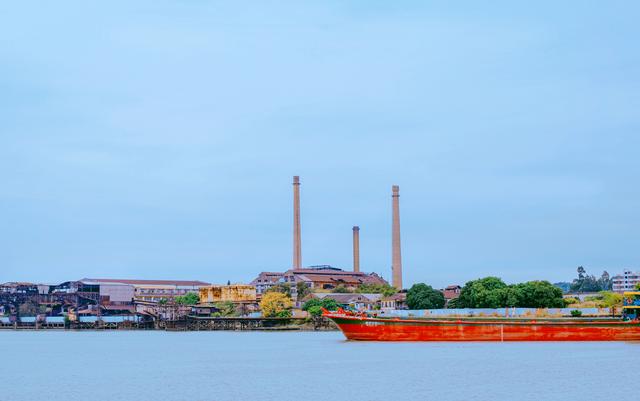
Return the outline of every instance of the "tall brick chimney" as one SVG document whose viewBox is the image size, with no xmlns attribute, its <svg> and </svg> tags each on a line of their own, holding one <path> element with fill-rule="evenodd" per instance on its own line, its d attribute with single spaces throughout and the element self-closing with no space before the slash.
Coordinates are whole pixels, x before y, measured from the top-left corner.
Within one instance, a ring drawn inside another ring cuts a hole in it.
<svg viewBox="0 0 640 401">
<path fill-rule="evenodd" d="M 402 278 L 401 243 L 400 236 L 400 226 L 399 203 L 399 186 L 395 185 L 392 188 L 392 284 L 396 289 L 401 290 L 403 289 Z"/>
<path fill-rule="evenodd" d="M 302 267 L 301 250 L 301 238 L 300 215 L 300 183 L 299 176 L 294 176 L 293 179 L 293 256 L 292 269 L 299 269 Z"/>
<path fill-rule="evenodd" d="M 360 272 L 360 268 L 359 245 L 359 226 L 353 226 L 353 271 L 356 272 Z"/>
</svg>

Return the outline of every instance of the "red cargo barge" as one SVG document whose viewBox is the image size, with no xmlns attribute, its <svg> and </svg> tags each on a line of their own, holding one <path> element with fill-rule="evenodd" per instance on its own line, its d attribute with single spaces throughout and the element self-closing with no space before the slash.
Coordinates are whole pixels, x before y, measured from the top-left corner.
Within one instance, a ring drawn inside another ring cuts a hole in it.
<svg viewBox="0 0 640 401">
<path fill-rule="evenodd" d="M 640 341 L 640 321 L 636 320 L 625 321 L 611 318 L 590 319 L 582 318 L 538 319 L 498 318 L 488 319 L 480 318 L 450 319 L 441 318 L 433 319 L 379 318 L 341 311 L 335 312 L 325 311 L 323 315 L 334 321 L 349 340 L 370 341 L 567 341 Z"/>
</svg>

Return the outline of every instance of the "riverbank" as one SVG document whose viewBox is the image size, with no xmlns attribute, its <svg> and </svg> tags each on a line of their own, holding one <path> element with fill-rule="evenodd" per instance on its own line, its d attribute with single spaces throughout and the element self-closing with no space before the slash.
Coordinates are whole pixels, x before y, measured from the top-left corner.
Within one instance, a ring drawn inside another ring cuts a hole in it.
<svg viewBox="0 0 640 401">
<path fill-rule="evenodd" d="M 131 320 L 113 321 L 97 319 L 90 321 L 40 321 L 32 319 L 10 323 L 4 322 L 0 323 L 0 330 L 56 330 L 60 331 L 69 330 L 138 330 L 183 331 L 337 331 L 337 326 L 327 318 L 254 318 L 232 317 L 202 317 L 190 316 L 183 319 L 168 321 L 149 321 Z"/>
</svg>

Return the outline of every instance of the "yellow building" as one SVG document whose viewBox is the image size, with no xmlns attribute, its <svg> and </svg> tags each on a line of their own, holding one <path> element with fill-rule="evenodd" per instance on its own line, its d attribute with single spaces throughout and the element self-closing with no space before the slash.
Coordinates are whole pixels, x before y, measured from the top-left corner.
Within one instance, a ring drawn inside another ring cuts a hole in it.
<svg viewBox="0 0 640 401">
<path fill-rule="evenodd" d="M 233 285 L 215 285 L 200 287 L 199 292 L 200 304 L 207 304 L 221 302 L 246 303 L 256 303 L 256 287 L 252 285 L 235 284 Z"/>
</svg>

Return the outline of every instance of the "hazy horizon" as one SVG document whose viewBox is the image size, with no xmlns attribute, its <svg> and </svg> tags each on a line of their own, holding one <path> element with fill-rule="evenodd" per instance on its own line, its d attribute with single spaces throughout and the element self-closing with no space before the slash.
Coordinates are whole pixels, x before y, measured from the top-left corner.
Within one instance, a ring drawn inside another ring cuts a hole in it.
<svg viewBox="0 0 640 401">
<path fill-rule="evenodd" d="M 260 271 L 284 271 L 292 265 L 292 175 L 301 176 L 302 256 L 304 266 L 325 264 L 351 269 L 351 226 L 360 225 L 361 269 L 391 278 L 391 185 L 399 184 L 404 286 L 423 281 L 438 288 L 493 274 L 509 282 L 532 280 L 571 281 L 579 264 L 598 277 L 606 269 L 612 276 L 626 268 L 640 270 L 637 248 L 640 103 L 639 3 L 622 1 L 604 4 L 581 2 L 490 3 L 380 2 L 190 2 L 157 1 L 93 3 L 74 1 L 50 4 L 7 3 L 0 14 L 0 281 L 61 282 L 85 277 L 199 280 L 218 283 L 251 281 Z"/>
</svg>

